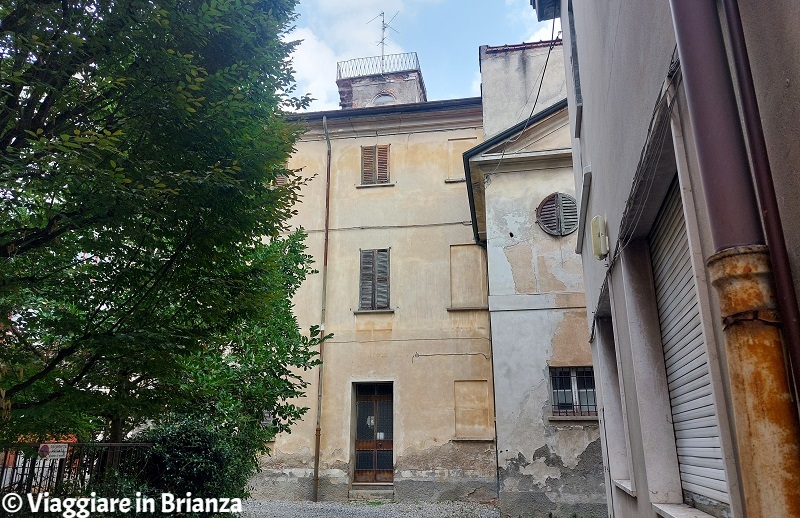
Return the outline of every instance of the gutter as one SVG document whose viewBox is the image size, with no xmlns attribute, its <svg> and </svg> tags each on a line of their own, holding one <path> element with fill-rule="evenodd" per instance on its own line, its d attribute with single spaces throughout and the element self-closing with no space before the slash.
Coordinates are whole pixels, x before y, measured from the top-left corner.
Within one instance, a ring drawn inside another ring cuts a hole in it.
<svg viewBox="0 0 800 518">
<path fill-rule="evenodd" d="M 478 229 L 477 217 L 475 209 L 474 196 L 470 168 L 470 159 L 477 155 L 482 153 L 512 136 L 567 107 L 567 99 L 564 99 L 539 112 L 527 119 L 520 122 L 478 145 L 466 151 L 463 155 L 463 165 L 465 174 L 473 233 L 475 242 L 485 248 L 486 246 L 486 241 L 480 239 Z"/>
<path fill-rule="evenodd" d="M 393 114 L 447 111 L 465 108 L 482 106 L 482 97 L 472 97 L 437 101 L 431 101 L 415 103 L 406 103 L 359 108 L 353 108 L 301 113 L 286 113 L 286 119 L 291 122 L 320 120 L 324 118 L 334 119 L 351 118 L 361 116 L 384 115 Z"/>
<path fill-rule="evenodd" d="M 328 257 L 329 247 L 330 188 L 331 182 L 331 145 L 328 131 L 327 118 L 323 115 L 322 122 L 327 145 L 326 164 L 326 185 L 324 235 L 324 244 L 322 274 L 321 317 L 321 327 L 322 338 L 320 342 L 319 358 L 317 406 L 315 436 L 314 465 L 312 496 L 312 502 L 318 502 L 320 449 L 321 441 L 321 410 L 323 394 L 323 358 L 324 354 L 326 313 Z"/>
</svg>

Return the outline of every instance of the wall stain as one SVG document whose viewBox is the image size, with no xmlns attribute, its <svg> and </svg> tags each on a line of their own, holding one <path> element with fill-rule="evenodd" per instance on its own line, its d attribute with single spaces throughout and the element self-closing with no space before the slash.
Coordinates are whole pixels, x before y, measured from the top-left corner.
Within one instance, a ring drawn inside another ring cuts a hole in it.
<svg viewBox="0 0 800 518">
<path fill-rule="evenodd" d="M 499 501 L 503 517 L 548 518 L 577 516 L 582 518 L 605 517 L 607 512 L 605 497 L 602 457 L 599 438 L 589 444 L 585 450 L 579 455 L 577 465 L 573 468 L 566 467 L 561 458 L 546 444 L 534 451 L 532 458 L 528 459 L 521 453 L 509 460 L 500 470 L 501 488 Z M 558 473 L 557 477 L 546 477 L 543 485 L 536 483 L 534 475 L 526 474 L 535 463 L 540 463 Z"/>
<path fill-rule="evenodd" d="M 533 254 L 530 246 L 526 241 L 509 246 L 503 247 L 503 251 L 510 266 L 515 287 L 515 292 L 519 294 L 533 294 L 537 292 L 537 280 L 533 265 Z"/>
</svg>

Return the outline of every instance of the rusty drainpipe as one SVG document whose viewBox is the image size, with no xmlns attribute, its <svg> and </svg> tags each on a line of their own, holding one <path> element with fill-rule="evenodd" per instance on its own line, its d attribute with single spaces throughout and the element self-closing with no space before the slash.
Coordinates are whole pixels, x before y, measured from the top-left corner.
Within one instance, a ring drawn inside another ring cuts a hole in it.
<svg viewBox="0 0 800 518">
<path fill-rule="evenodd" d="M 327 280 L 327 274 L 329 243 L 330 190 L 331 178 L 331 146 L 327 123 L 327 117 L 323 116 L 322 122 L 327 146 L 326 167 L 326 183 L 324 234 L 324 243 L 322 273 L 321 318 L 321 331 L 323 338 L 320 343 L 319 357 L 320 363 L 318 370 L 318 385 L 314 459 L 314 467 L 312 497 L 313 502 L 318 502 L 319 476 L 320 448 L 321 442 L 321 409 L 323 394 L 323 361 L 326 314 Z"/>
<path fill-rule="evenodd" d="M 789 354 L 796 399 L 797 395 L 797 385 L 800 381 L 800 310 L 795 292 L 790 263 L 777 201 L 753 80 L 737 0 L 723 0 L 737 81 L 748 142 L 753 165 L 756 190 L 759 198 L 763 223 L 770 252 L 771 264 L 774 272 L 778 302 L 783 328 L 785 344 Z"/>
<path fill-rule="evenodd" d="M 764 238 L 723 39 L 715 0 L 670 0 L 688 105 L 705 194 L 713 243 L 716 251 L 707 261 L 712 283 L 718 292 L 726 342 L 726 352 L 746 515 L 750 518 L 800 517 L 800 450 L 798 443 L 800 428 L 784 360 L 782 340 L 769 255 Z"/>
</svg>

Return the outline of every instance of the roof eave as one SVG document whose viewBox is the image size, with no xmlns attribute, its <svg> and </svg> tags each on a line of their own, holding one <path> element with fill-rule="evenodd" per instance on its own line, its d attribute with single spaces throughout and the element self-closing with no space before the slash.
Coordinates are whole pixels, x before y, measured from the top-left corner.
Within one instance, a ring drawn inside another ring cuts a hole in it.
<svg viewBox="0 0 800 518">
<path fill-rule="evenodd" d="M 566 98 L 559 101 L 547 108 L 535 114 L 531 117 L 512 126 L 480 144 L 466 151 L 463 155 L 463 165 L 465 173 L 471 220 L 475 242 L 481 246 L 486 247 L 486 240 L 480 238 L 473 188 L 470 162 L 471 158 L 482 153 L 523 130 L 527 127 L 547 118 L 568 106 Z"/>
<path fill-rule="evenodd" d="M 531 0 L 531 4 L 536 12 L 538 21 L 542 21 L 551 20 L 555 18 L 560 18 L 560 8 L 561 4 L 560 0 Z"/>
</svg>

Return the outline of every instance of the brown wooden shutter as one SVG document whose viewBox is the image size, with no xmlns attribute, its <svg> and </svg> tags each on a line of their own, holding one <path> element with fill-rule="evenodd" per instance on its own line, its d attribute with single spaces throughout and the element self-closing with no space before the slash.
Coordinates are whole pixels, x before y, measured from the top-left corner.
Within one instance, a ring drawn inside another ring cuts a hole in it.
<svg viewBox="0 0 800 518">
<path fill-rule="evenodd" d="M 376 148 L 373 146 L 361 147 L 361 158 L 362 180 L 362 184 L 371 184 L 375 183 L 375 175 L 376 163 L 375 165 L 376 157 Z"/>
<path fill-rule="evenodd" d="M 375 250 L 362 250 L 360 261 L 360 309 L 365 310 L 374 309 L 374 293 L 375 284 L 374 280 L 375 266 Z"/>
<path fill-rule="evenodd" d="M 381 145 L 376 147 L 377 151 L 377 183 L 389 183 L 389 145 Z"/>
<path fill-rule="evenodd" d="M 579 220 L 578 209 L 575 199 L 569 195 L 564 193 L 557 192 L 548 196 L 541 202 L 536 211 L 537 217 L 537 222 L 542 229 L 549 234 L 555 236 L 565 236 L 574 232 L 577 228 Z"/>
<path fill-rule="evenodd" d="M 389 283 L 390 274 L 389 249 L 383 249 L 381 250 L 376 250 L 375 300 L 375 309 L 388 309 L 390 300 Z"/>
<path fill-rule="evenodd" d="M 544 231 L 552 235 L 560 235 L 559 222 L 559 212 L 557 196 L 558 193 L 553 193 L 545 198 L 538 207 L 537 212 L 537 222 Z"/>
<path fill-rule="evenodd" d="M 579 220 L 578 208 L 574 198 L 564 193 L 558 193 L 558 199 L 561 216 L 561 226 L 560 224 L 561 235 L 568 235 L 578 228 Z"/>
</svg>

